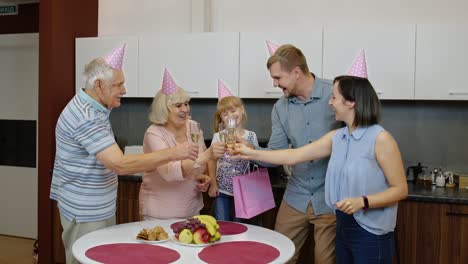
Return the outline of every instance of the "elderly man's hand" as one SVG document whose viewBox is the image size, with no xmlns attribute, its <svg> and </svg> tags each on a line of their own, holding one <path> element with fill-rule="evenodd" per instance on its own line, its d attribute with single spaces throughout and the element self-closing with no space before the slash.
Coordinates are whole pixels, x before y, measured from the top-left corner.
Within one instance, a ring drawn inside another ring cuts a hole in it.
<svg viewBox="0 0 468 264">
<path fill-rule="evenodd" d="M 220 142 L 215 142 L 211 144 L 210 148 L 212 152 L 212 157 L 213 159 L 217 159 L 223 156 L 226 151 L 226 147 L 224 143 Z"/>
<path fill-rule="evenodd" d="M 199 146 L 188 142 L 187 142 L 172 148 L 172 156 L 173 160 L 186 160 L 184 159 L 196 160 L 198 156 Z"/>
</svg>

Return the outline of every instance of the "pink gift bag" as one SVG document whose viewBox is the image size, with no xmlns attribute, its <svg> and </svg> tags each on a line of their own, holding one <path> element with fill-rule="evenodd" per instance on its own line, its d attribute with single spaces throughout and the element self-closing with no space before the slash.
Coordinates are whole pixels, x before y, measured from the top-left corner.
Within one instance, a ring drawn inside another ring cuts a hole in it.
<svg viewBox="0 0 468 264">
<path fill-rule="evenodd" d="M 267 168 L 258 168 L 245 174 L 233 177 L 233 187 L 235 211 L 236 217 L 239 218 L 249 219 L 270 209 L 275 207 L 275 203 Z"/>
</svg>

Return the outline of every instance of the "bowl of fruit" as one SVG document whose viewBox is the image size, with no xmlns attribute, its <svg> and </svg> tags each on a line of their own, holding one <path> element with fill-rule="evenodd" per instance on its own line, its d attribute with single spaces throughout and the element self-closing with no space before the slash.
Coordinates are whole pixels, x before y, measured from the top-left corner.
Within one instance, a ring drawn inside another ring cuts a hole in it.
<svg viewBox="0 0 468 264">
<path fill-rule="evenodd" d="M 215 218 L 209 215 L 198 215 L 175 224 L 171 226 L 174 233 L 173 241 L 181 245 L 188 246 L 201 247 L 211 245 L 220 241 L 221 237 L 219 230 L 219 226 Z"/>
</svg>

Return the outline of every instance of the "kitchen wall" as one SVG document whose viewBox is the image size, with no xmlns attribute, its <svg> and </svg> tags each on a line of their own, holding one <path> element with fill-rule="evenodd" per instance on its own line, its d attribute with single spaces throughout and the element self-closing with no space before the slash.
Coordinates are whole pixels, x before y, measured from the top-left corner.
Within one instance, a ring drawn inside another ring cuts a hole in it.
<svg viewBox="0 0 468 264">
<path fill-rule="evenodd" d="M 383 101 L 382 124 L 395 138 L 399 145 L 403 158 L 406 167 L 420 162 L 431 167 L 441 167 L 456 171 L 468 172 L 468 104 L 464 101 Z M 121 145 L 141 145 L 144 133 L 150 124 L 147 118 L 152 98 L 126 98 L 119 109 L 112 110 L 111 119 L 115 135 Z M 248 121 L 247 128 L 256 132 L 260 141 L 267 142 L 271 132 L 271 126 L 270 115 L 275 99 L 246 99 L 245 102 L 248 115 Z M 216 107 L 216 99 L 191 99 L 192 118 L 201 123 L 205 139 L 210 141 L 212 134 L 213 113 Z"/>
<path fill-rule="evenodd" d="M 154 32 L 195 32 L 204 31 L 227 32 L 306 30 L 313 26 L 371 23 L 384 26 L 390 24 L 419 23 L 468 23 L 468 17 L 464 10 L 468 10 L 468 1 L 458 0 L 399 0 L 395 1 L 365 0 L 350 1 L 346 0 L 327 1 L 315 0 L 293 0 L 289 1 L 273 0 L 191 0 L 159 1 L 139 0 L 130 2 L 123 0 L 99 0 L 99 36 L 112 35 L 129 35 L 150 34 Z M 468 110 L 467 101 L 383 101 L 383 125 L 394 135 L 400 146 L 404 161 L 406 166 L 421 162 L 426 165 L 444 167 L 455 170 L 468 171 Z M 143 134 L 149 124 L 146 117 L 152 99 L 127 98 L 120 109 L 114 110 L 111 117 L 115 133 L 121 142 L 128 145 L 141 145 Z M 270 112 L 275 99 L 255 100 L 245 100 L 249 117 L 248 128 L 256 131 L 260 139 L 264 141 L 268 140 L 270 132 Z M 211 131 L 212 114 L 215 108 L 216 101 L 212 99 L 195 99 L 191 102 L 194 119 L 199 120 L 205 131 Z M 210 135 L 206 132 L 205 139 L 209 139 Z M 265 69 L 259 69 L 263 74 Z"/>
</svg>

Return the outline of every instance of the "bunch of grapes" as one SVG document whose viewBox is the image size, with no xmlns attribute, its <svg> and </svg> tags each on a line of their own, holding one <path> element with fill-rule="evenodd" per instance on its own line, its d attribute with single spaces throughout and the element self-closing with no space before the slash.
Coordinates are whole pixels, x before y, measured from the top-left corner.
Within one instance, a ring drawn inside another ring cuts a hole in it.
<svg viewBox="0 0 468 264">
<path fill-rule="evenodd" d="M 195 218 L 190 218 L 183 222 L 182 222 L 177 225 L 173 228 L 173 232 L 177 234 L 181 232 L 182 230 L 187 229 L 191 231 L 191 233 L 194 233 L 197 229 L 206 227 L 205 224 L 201 223 L 199 219 Z"/>
</svg>

